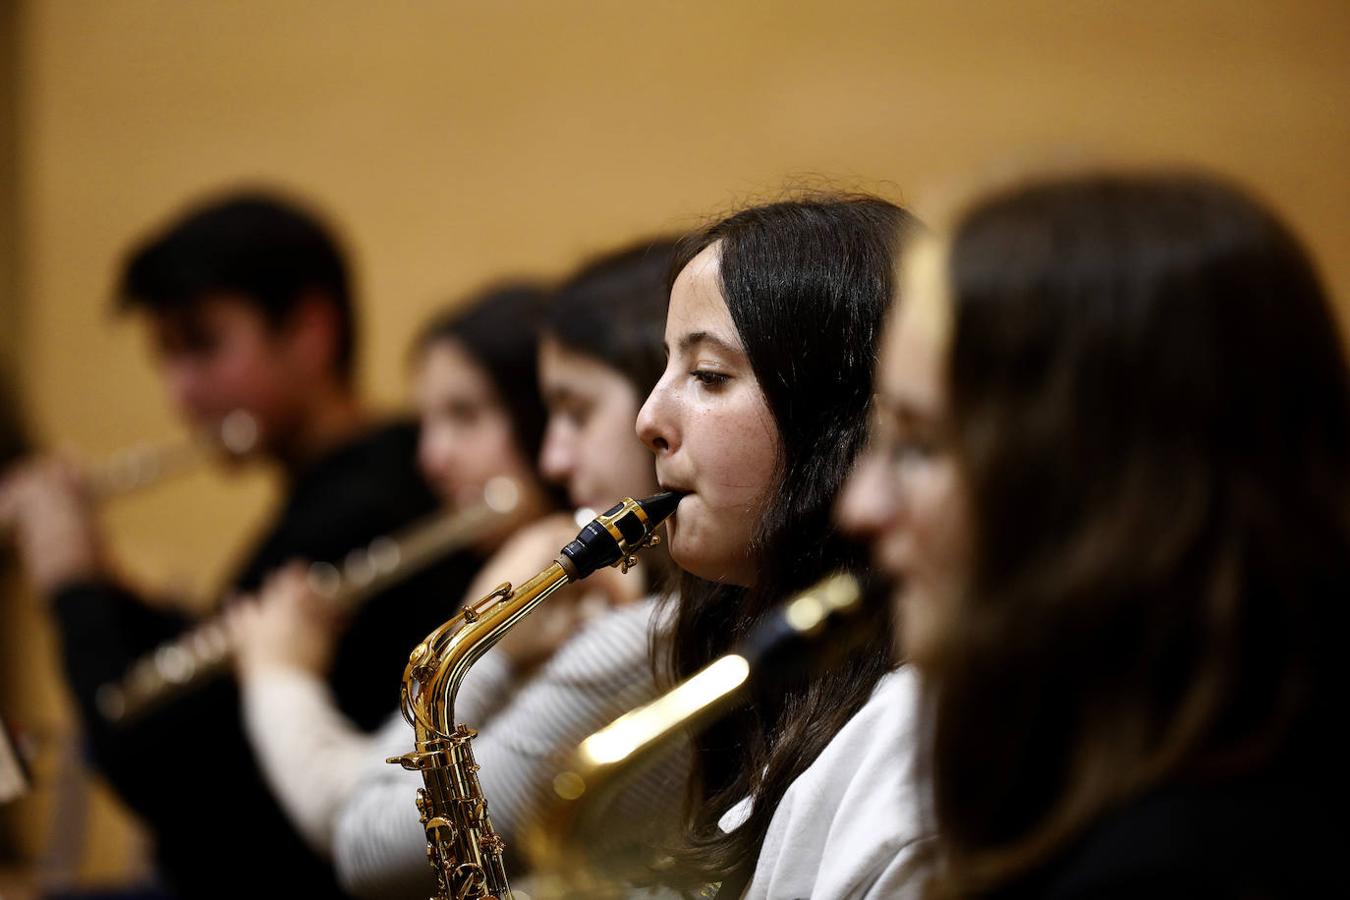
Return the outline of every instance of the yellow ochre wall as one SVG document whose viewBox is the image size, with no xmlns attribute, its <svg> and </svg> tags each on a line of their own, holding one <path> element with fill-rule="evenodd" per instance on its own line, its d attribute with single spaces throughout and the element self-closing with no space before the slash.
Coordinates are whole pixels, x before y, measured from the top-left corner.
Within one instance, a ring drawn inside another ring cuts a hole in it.
<svg viewBox="0 0 1350 900">
<path fill-rule="evenodd" d="M 944 188 L 973 173 L 1047 157 L 1202 163 L 1241 179 L 1277 204 L 1311 245 L 1344 312 L 1350 290 L 1350 8 L 1344 0 L 1130 0 L 1126 2 L 620 2 L 180 2 L 55 0 L 17 3 L 19 165 L 14 173 L 20 293 L 3 310 L 26 411 L 43 446 L 71 445 L 94 458 L 139 439 L 175 432 L 136 326 L 109 318 L 108 289 L 119 257 L 129 243 L 191 197 L 240 182 L 281 185 L 310 198 L 333 215 L 349 239 L 365 303 L 362 382 L 383 405 L 400 402 L 405 344 L 418 324 L 441 303 L 504 273 L 559 274 L 583 255 L 643 232 L 685 227 L 710 214 L 799 185 L 876 189 L 929 213 Z M 208 474 L 165 486 L 107 512 L 117 549 L 133 573 L 208 595 L 263 514 L 271 489 L 263 477 Z M 48 661 L 30 667 L 31 694 L 54 697 Z M 120 871 L 115 847 L 87 865 L 96 877 Z"/>
</svg>

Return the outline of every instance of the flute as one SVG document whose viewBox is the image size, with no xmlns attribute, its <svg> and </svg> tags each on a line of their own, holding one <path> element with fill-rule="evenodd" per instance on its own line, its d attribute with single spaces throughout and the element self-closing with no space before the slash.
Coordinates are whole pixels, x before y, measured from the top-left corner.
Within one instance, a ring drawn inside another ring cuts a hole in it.
<svg viewBox="0 0 1350 900">
<path fill-rule="evenodd" d="M 467 508 L 431 517 L 396 535 L 380 537 L 348 554 L 340 566 L 325 562 L 312 563 L 307 574 L 310 587 L 340 612 L 351 612 L 373 596 L 442 559 L 473 544 L 512 513 L 519 502 L 519 488 L 508 478 L 494 478 L 485 486 L 482 501 Z M 125 724 L 169 699 L 191 691 L 229 671 L 235 649 L 223 618 L 216 616 L 161 645 L 132 664 L 120 680 L 102 686 L 95 697 L 99 712 L 110 722 Z"/>
</svg>

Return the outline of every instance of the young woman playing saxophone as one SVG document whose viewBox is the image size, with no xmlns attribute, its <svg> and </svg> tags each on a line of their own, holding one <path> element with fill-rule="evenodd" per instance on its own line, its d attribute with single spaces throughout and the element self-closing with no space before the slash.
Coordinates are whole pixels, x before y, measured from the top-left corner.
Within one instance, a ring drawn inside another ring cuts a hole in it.
<svg viewBox="0 0 1350 900">
<path fill-rule="evenodd" d="M 890 328 L 880 369 L 876 434 L 841 506 L 846 525 L 871 539 L 878 563 L 898 578 L 895 598 L 905 652 L 923 674 L 925 759 L 935 835 L 925 879 L 934 897 L 1051 898 L 1346 896 L 1345 782 L 1343 641 L 1350 573 L 1350 379 L 1330 302 L 1300 242 L 1273 214 L 1232 186 L 1200 173 L 1104 173 L 1040 179 L 985 193 L 959 211 L 951 226 L 905 251 L 905 303 Z"/>
<path fill-rule="evenodd" d="M 866 563 L 831 523 L 831 508 L 865 436 L 878 334 L 892 294 L 893 255 L 901 234 L 918 228 L 913 216 L 877 198 L 826 198 L 777 203 L 742 211 L 690 237 L 678 254 L 666 328 L 667 368 L 638 416 L 638 433 L 654 453 L 661 487 L 687 492 L 669 525 L 670 556 L 682 570 L 673 624 L 659 659 L 672 681 L 684 678 L 722 654 L 788 597 L 836 570 L 859 572 Z M 890 757 L 867 752 L 879 723 L 904 742 L 909 720 L 891 713 L 915 692 L 911 676 L 896 669 L 885 615 L 873 623 L 871 638 L 838 667 L 800 672 L 760 685 L 754 696 L 695 739 L 695 758 L 685 821 L 666 878 L 693 891 L 720 881 L 725 895 L 858 897 L 880 879 L 918 830 L 911 816 L 893 812 L 905 800 Z M 834 763 L 829 777 L 806 777 L 809 768 L 828 754 Z"/>
</svg>

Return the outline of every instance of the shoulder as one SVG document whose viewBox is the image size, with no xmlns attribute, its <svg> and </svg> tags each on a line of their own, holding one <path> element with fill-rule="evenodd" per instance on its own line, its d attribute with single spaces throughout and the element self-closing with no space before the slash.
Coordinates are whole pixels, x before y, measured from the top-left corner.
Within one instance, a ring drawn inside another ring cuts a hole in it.
<svg viewBox="0 0 1350 900">
<path fill-rule="evenodd" d="M 1350 829 L 1328 814 L 1327 785 L 1296 772 L 1286 771 L 1199 785 L 1163 787 L 1130 803 L 1103 819 L 1045 870 L 1028 880 L 1026 889 L 1009 894 L 1057 898 L 1149 896 L 1344 896 L 1350 893 L 1350 879 L 1336 862 L 1350 838 Z"/>
<path fill-rule="evenodd" d="M 239 579 L 248 587 L 267 571 L 292 558 L 335 559 L 377 537 L 396 532 L 436 510 L 437 500 L 416 468 L 416 429 L 403 422 L 375 427 L 332 450 L 294 477 L 273 523 L 257 544 Z"/>
<path fill-rule="evenodd" d="M 892 800 L 908 794 L 917 733 L 918 681 L 912 669 L 907 666 L 887 674 L 880 680 L 868 701 L 844 726 L 811 766 L 790 786 L 784 797 L 785 802 L 802 803 L 850 813 L 858 809 L 857 804 L 890 808 Z"/>
<path fill-rule="evenodd" d="M 631 683 L 635 675 L 645 675 L 644 684 L 651 680 L 650 636 L 658 606 L 653 598 L 645 598 L 638 601 L 611 609 L 589 621 L 555 654 L 546 667 L 553 677 L 565 680 L 580 680 L 615 681 L 619 686 Z"/>
<path fill-rule="evenodd" d="M 867 891 L 883 873 L 894 870 L 923 838 L 922 799 L 913 774 L 917 736 L 918 681 L 911 668 L 904 667 L 883 677 L 869 700 L 825 748 L 815 762 L 790 785 L 772 819 L 756 867 L 751 896 L 856 896 Z"/>
<path fill-rule="evenodd" d="M 367 502 L 402 502 L 405 494 L 413 494 L 418 500 L 431 499 L 431 493 L 416 464 L 418 429 L 413 422 L 393 421 L 375 425 L 330 451 L 297 478 L 295 493 L 327 494 L 336 482 L 344 485 L 343 495 L 354 491 Z"/>
</svg>

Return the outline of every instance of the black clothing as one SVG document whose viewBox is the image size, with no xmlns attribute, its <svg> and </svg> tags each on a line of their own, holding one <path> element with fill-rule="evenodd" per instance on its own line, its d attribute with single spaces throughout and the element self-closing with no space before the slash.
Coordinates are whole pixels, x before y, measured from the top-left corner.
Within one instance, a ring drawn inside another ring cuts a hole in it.
<svg viewBox="0 0 1350 900">
<path fill-rule="evenodd" d="M 152 829 L 161 870 L 173 889 L 185 898 L 245 897 L 260 891 L 269 896 L 342 897 L 329 864 L 306 847 L 267 790 L 243 731 L 235 680 L 222 678 L 124 725 L 110 725 L 99 715 L 95 702 L 98 686 L 120 678 L 133 661 L 189 625 L 184 617 L 150 607 L 118 585 L 97 582 L 68 585 L 56 593 L 54 607 L 64 649 L 64 665 L 96 764 L 125 801 Z M 293 559 L 340 561 L 346 553 L 435 512 L 437 501 L 415 469 L 416 428 L 403 424 L 379 429 L 327 454 L 297 476 L 274 523 L 230 583 L 235 590 L 254 590 L 266 574 Z M 411 647 L 452 614 L 480 561 L 461 553 L 371 599 L 355 616 L 338 647 L 330 679 L 339 707 L 360 726 L 371 731 L 396 708 L 402 672 Z"/>
<path fill-rule="evenodd" d="M 1174 786 L 1155 791 L 1097 824 L 1075 846 L 1037 874 L 997 894 L 1002 898 L 1044 898 L 1048 900 L 1151 898 L 1232 898 L 1270 900 L 1274 898 L 1350 896 L 1350 878 L 1341 856 L 1350 836 L 1342 814 L 1344 793 L 1296 768 L 1284 767 L 1280 770 L 1205 784 Z"/>
</svg>

